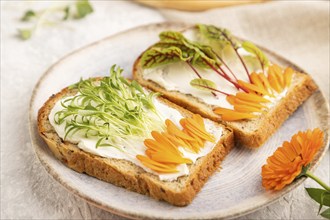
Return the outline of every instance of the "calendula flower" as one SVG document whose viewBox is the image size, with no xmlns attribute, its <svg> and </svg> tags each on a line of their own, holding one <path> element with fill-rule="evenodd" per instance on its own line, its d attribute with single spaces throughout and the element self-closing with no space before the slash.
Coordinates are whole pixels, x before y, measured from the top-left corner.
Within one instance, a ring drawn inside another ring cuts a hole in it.
<svg viewBox="0 0 330 220">
<path fill-rule="evenodd" d="M 292 137 L 290 142 L 285 141 L 282 146 L 277 149 L 272 156 L 267 159 L 267 163 L 262 168 L 262 183 L 263 187 L 267 189 L 280 190 L 284 187 L 292 182 L 296 177 L 301 176 L 303 169 L 307 167 L 323 144 L 323 132 L 317 128 L 313 130 L 308 130 L 304 132 L 299 132 Z M 308 176 L 314 179 L 312 175 L 307 172 L 309 171 L 304 171 L 303 175 Z"/>
</svg>

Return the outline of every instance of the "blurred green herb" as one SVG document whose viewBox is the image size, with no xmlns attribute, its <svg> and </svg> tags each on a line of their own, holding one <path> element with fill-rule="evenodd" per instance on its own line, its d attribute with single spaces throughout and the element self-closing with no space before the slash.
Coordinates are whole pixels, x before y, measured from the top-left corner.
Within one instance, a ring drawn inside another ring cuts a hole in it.
<svg viewBox="0 0 330 220">
<path fill-rule="evenodd" d="M 20 39 L 26 40 L 30 38 L 32 34 L 33 30 L 31 29 L 20 29 L 18 30 L 19 32 L 19 36 L 22 38 Z"/>
<path fill-rule="evenodd" d="M 18 36 L 23 40 L 30 39 L 37 29 L 44 25 L 49 24 L 47 25 L 57 24 L 63 21 L 71 19 L 81 19 L 92 13 L 94 11 L 92 6 L 88 0 L 78 0 L 66 5 L 55 7 L 50 7 L 46 9 L 38 11 L 30 10 L 26 11 L 23 15 L 20 20 L 27 23 L 32 23 L 32 26 L 29 28 L 22 28 L 18 29 Z"/>
<path fill-rule="evenodd" d="M 79 19 L 83 18 L 87 15 L 93 12 L 93 9 L 88 0 L 79 0 L 81 1 L 77 1 L 76 4 L 77 14 L 76 12 L 75 18 Z"/>
<path fill-rule="evenodd" d="M 30 21 L 34 16 L 35 18 L 36 14 L 34 11 L 30 10 L 28 10 L 28 12 L 27 10 L 21 19 L 21 21 Z"/>
</svg>

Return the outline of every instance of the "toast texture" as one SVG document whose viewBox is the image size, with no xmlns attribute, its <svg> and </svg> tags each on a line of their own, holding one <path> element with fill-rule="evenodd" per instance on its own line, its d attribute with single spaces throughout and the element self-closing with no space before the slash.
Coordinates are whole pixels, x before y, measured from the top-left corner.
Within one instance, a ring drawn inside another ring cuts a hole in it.
<svg viewBox="0 0 330 220">
<path fill-rule="evenodd" d="M 239 143 L 248 148 L 256 148 L 261 146 L 283 123 L 300 105 L 318 89 L 317 86 L 309 75 L 303 73 L 295 72 L 291 85 L 287 92 L 286 96 L 280 100 L 277 104 L 266 112 L 263 112 L 260 117 L 248 120 L 232 121 L 222 121 L 220 116 L 214 113 L 213 110 L 214 106 L 208 105 L 201 100 L 191 95 L 184 94 L 177 91 L 169 91 L 155 82 L 143 78 L 143 71 L 140 60 L 141 56 L 135 61 L 133 68 L 133 78 L 142 85 L 152 90 L 160 93 L 169 100 L 187 109 L 192 112 L 199 114 L 204 117 L 220 123 L 224 124 L 233 129 L 235 137 L 235 142 Z"/>
<path fill-rule="evenodd" d="M 178 206 L 185 206 L 189 204 L 200 190 L 209 177 L 219 168 L 220 164 L 233 146 L 234 144 L 234 136 L 231 129 L 219 124 L 214 123 L 223 130 L 220 140 L 209 154 L 198 159 L 195 164 L 188 165 L 190 172 L 189 176 L 182 176 L 174 181 L 162 181 L 155 175 L 147 172 L 140 167 L 124 159 L 118 159 L 106 158 L 91 154 L 80 149 L 74 144 L 63 140 L 59 137 L 50 123 L 48 117 L 56 102 L 66 96 L 74 95 L 76 91 L 65 88 L 60 92 L 50 97 L 46 103 L 41 108 L 38 113 L 38 129 L 41 136 L 55 156 L 67 166 L 80 173 L 84 173 L 102 180 L 138 193 L 148 195 L 157 200 L 163 200 L 171 204 Z M 164 99 L 159 98 L 160 101 L 177 110 L 185 117 L 190 117 L 192 113 Z"/>
</svg>

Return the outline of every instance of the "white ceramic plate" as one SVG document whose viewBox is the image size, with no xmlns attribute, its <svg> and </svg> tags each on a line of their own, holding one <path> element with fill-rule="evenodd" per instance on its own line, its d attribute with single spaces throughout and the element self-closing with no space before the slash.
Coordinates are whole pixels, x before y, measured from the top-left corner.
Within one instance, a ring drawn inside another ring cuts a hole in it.
<svg viewBox="0 0 330 220">
<path fill-rule="evenodd" d="M 232 150 L 223 163 L 221 172 L 216 173 L 212 176 L 188 207 L 176 207 L 163 202 L 158 202 L 146 196 L 138 194 L 99 180 L 84 174 L 78 173 L 68 168 L 54 157 L 46 145 L 38 135 L 36 121 L 38 110 L 49 97 L 63 88 L 78 81 L 81 77 L 86 78 L 94 76 L 103 76 L 107 75 L 111 66 L 116 63 L 125 69 L 125 76 L 130 77 L 133 63 L 139 54 L 158 39 L 158 33 L 167 29 L 183 29 L 185 24 L 163 23 L 139 27 L 101 40 L 68 55 L 52 66 L 41 78 L 36 86 L 31 100 L 30 113 L 30 131 L 33 144 L 37 155 L 43 166 L 53 177 L 70 191 L 86 200 L 92 204 L 119 215 L 135 218 L 180 219 L 203 219 L 231 217 L 235 217 L 246 214 L 269 204 L 295 188 L 302 183 L 303 179 L 295 182 L 281 191 L 276 193 L 264 191 L 261 185 L 261 168 L 267 159 L 284 140 L 289 140 L 293 134 L 300 130 L 318 127 L 324 131 L 327 144 L 322 149 L 313 163 L 312 168 L 320 161 L 324 154 L 328 145 L 328 130 L 327 117 L 329 113 L 328 106 L 322 94 L 317 92 L 303 104 L 261 148 L 256 150 L 250 150 L 238 146 Z M 284 66 L 293 66 L 300 71 L 300 69 L 288 61 L 264 49 L 270 59 Z"/>
</svg>

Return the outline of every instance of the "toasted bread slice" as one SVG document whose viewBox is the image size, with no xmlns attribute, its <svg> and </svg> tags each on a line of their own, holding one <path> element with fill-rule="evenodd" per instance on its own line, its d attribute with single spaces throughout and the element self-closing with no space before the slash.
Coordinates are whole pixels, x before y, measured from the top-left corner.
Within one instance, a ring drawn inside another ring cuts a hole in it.
<svg viewBox="0 0 330 220">
<path fill-rule="evenodd" d="M 141 56 L 135 61 L 133 68 L 133 77 L 142 85 L 154 91 L 161 93 L 164 97 L 177 104 L 191 111 L 211 120 L 225 124 L 233 129 L 235 136 L 235 141 L 247 147 L 252 148 L 260 147 L 282 124 L 313 92 L 317 90 L 317 87 L 311 77 L 306 74 L 295 72 L 291 85 L 287 92 L 286 96 L 280 100 L 277 104 L 266 112 L 264 112 L 257 118 L 245 120 L 227 122 L 221 120 L 221 116 L 214 113 L 213 110 L 214 106 L 209 105 L 194 96 L 181 93 L 178 91 L 169 91 L 152 80 L 148 80 L 143 77 L 143 69 L 140 62 Z"/>
<path fill-rule="evenodd" d="M 77 91 L 66 88 L 57 94 L 50 97 L 48 101 L 43 105 L 38 114 L 38 129 L 41 136 L 45 141 L 55 156 L 67 166 L 80 173 L 85 173 L 89 175 L 135 192 L 148 195 L 158 200 L 163 200 L 177 206 L 185 206 L 190 203 L 210 176 L 218 169 L 220 164 L 233 146 L 234 144 L 233 133 L 231 129 L 219 124 L 214 123 L 215 126 L 223 130 L 222 135 L 219 141 L 210 153 L 205 156 L 200 158 L 193 165 L 189 165 L 189 176 L 182 176 L 173 181 L 161 181 L 158 176 L 148 172 L 129 161 L 122 159 L 116 159 L 100 157 L 84 151 L 79 148 L 75 144 L 62 140 L 55 131 L 48 118 L 49 115 L 56 102 L 64 97 L 74 95 Z M 164 99 L 158 98 L 161 102 L 175 109 L 181 113 L 183 117 L 191 117 L 192 113 Z"/>
</svg>

